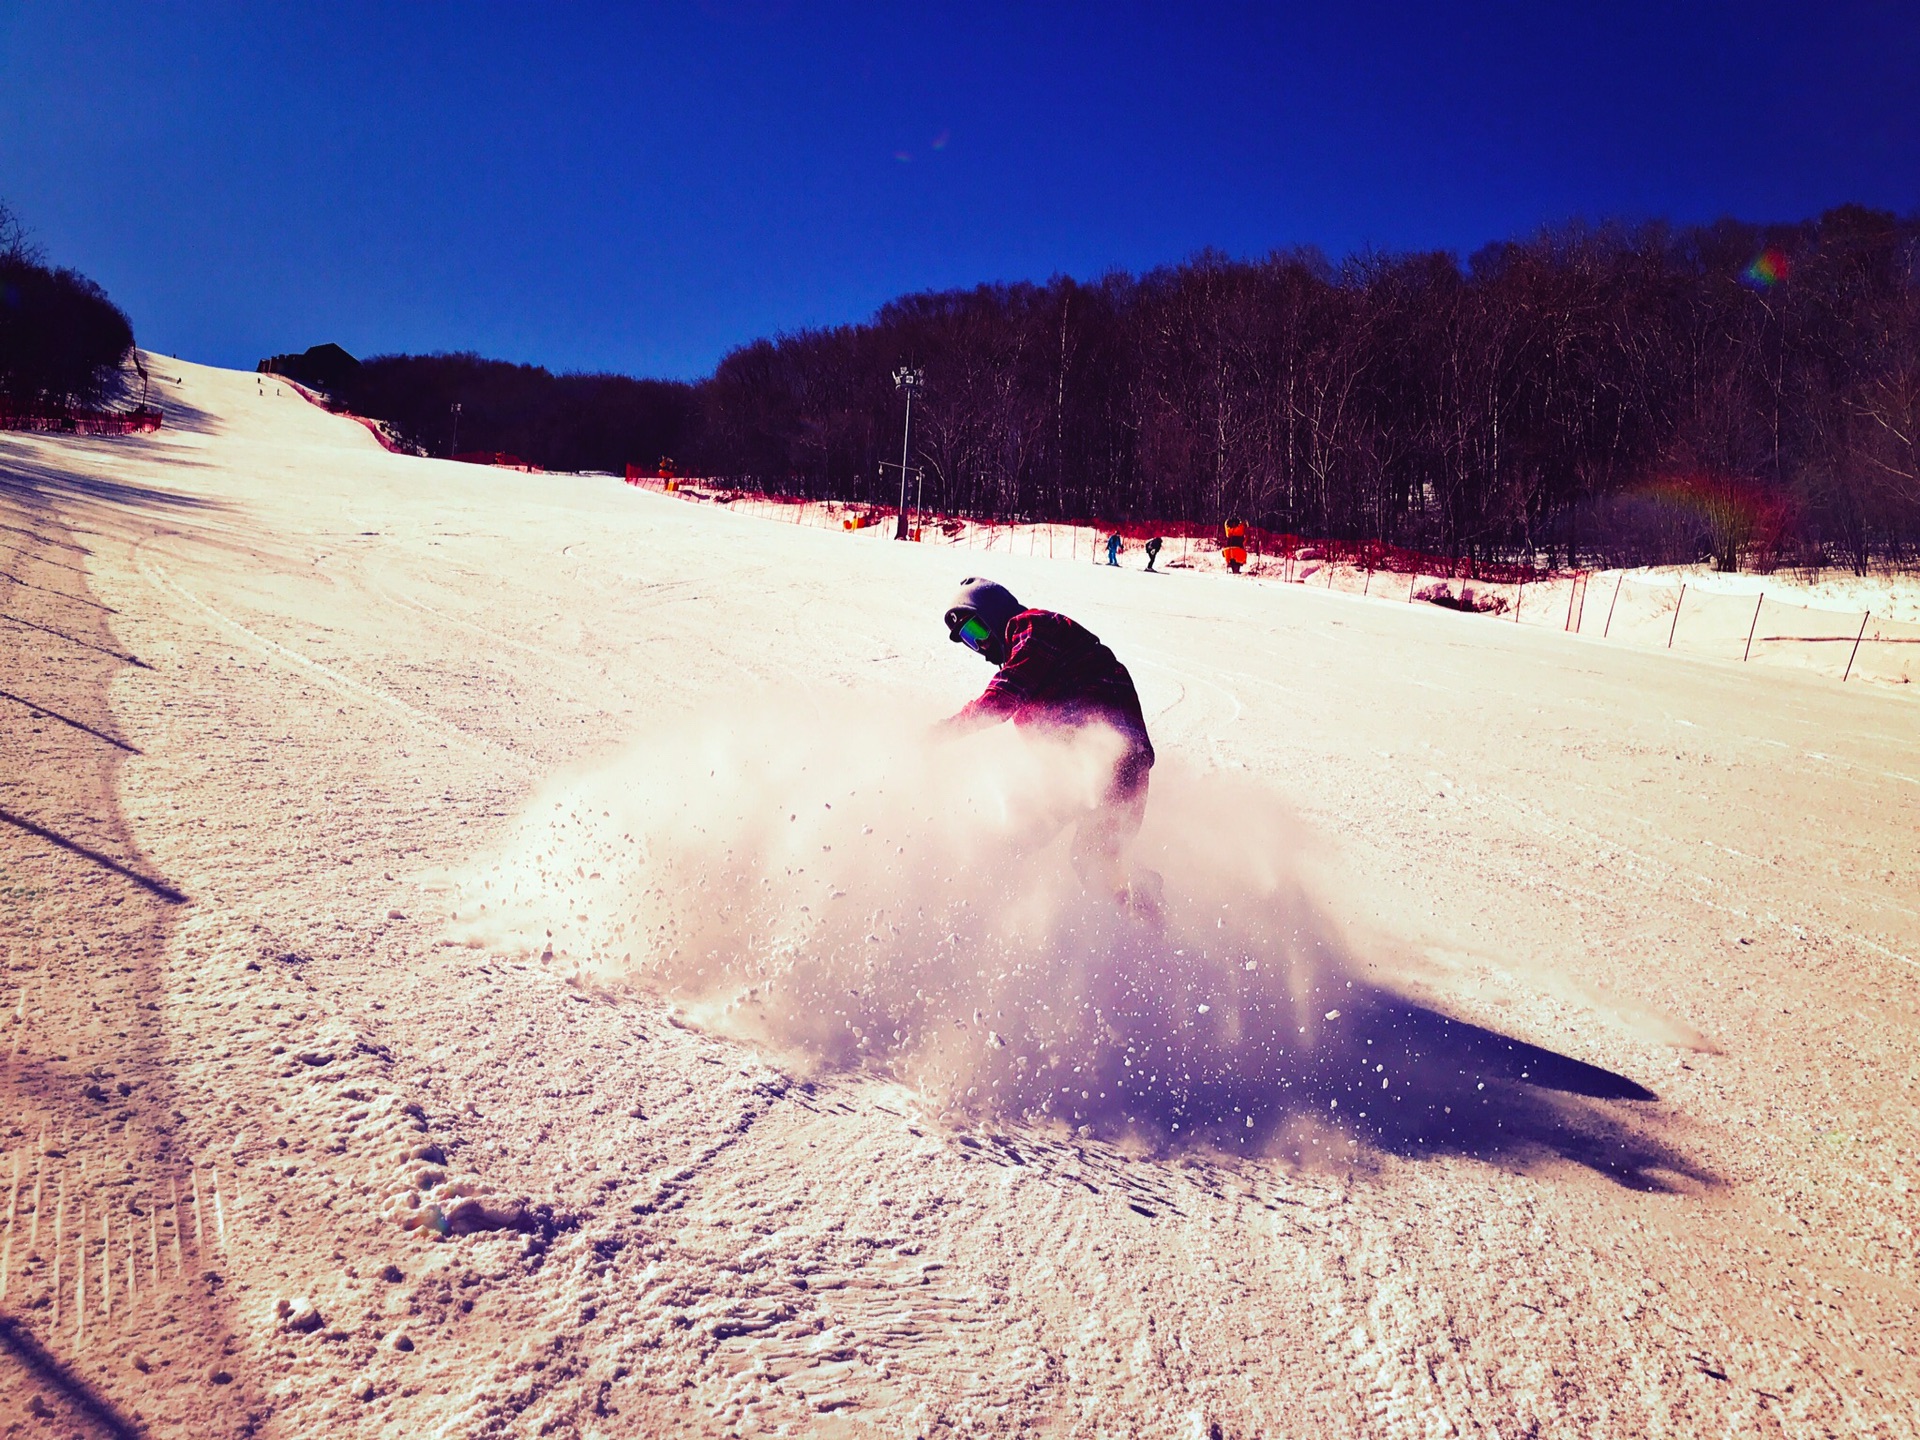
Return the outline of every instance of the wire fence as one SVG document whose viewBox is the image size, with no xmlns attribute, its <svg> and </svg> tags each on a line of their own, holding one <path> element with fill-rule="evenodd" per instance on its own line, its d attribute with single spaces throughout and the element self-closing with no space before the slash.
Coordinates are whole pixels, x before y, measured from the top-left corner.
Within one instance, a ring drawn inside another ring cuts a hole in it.
<svg viewBox="0 0 1920 1440">
<path fill-rule="evenodd" d="M 1544 627 L 1603 641 L 1740 662 L 1793 667 L 1846 682 L 1863 680 L 1892 685 L 1920 684 L 1920 625 L 1873 614 L 1800 605 L 1766 594 L 1730 593 L 1610 572 L 1566 572 L 1437 556 L 1372 542 L 1315 540 L 1248 529 L 1244 574 L 1396 603 L 1428 604 L 1505 623 Z M 1119 534 L 1129 564 L 1141 565 L 1141 540 L 1162 538 L 1156 569 L 1225 571 L 1218 532 L 1196 525 L 1107 525 L 1094 522 L 1012 522 L 923 514 L 912 518 L 911 538 L 926 544 L 1094 564 L 1110 563 L 1109 539 Z M 777 521 L 860 534 L 890 535 L 897 529 L 898 511 L 891 507 L 733 491 L 696 480 L 653 477 L 629 469 L 627 483 Z"/>
<path fill-rule="evenodd" d="M 1862 611 L 1848 611 L 1794 604 L 1763 591 L 1753 594 L 1718 592 L 1679 582 L 1665 583 L 1614 573 L 1607 584 L 1589 581 L 1589 588 L 1604 591 L 1605 613 L 1597 619 L 1591 605 L 1580 632 L 1617 642 L 1711 656 L 1728 660 L 1785 665 L 1844 680 L 1865 679 L 1900 685 L 1920 682 L 1920 625 Z"/>
<path fill-rule="evenodd" d="M 1920 682 L 1920 625 L 1866 612 L 1807 606 L 1765 593 L 1720 592 L 1687 583 L 1630 577 L 1624 572 L 1556 574 L 1525 583 L 1360 572 L 1337 563 L 1297 578 L 1303 583 L 1412 603 L 1423 602 L 1481 615 L 1493 621 L 1547 627 L 1613 643 L 1739 662 L 1789 666 L 1843 681 L 1865 680 L 1900 685 Z"/>
</svg>

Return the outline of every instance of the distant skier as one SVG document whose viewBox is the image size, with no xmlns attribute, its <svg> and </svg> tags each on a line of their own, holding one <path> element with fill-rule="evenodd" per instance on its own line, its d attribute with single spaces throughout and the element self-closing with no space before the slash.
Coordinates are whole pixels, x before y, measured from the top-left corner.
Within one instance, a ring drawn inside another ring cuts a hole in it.
<svg viewBox="0 0 1920 1440">
<path fill-rule="evenodd" d="M 1231 573 L 1238 574 L 1247 561 L 1246 541 L 1247 529 L 1245 522 L 1234 517 L 1225 523 L 1222 555 Z"/>
<path fill-rule="evenodd" d="M 1122 546 L 1122 538 L 1117 532 L 1109 535 L 1107 542 L 1107 562 L 1109 566 L 1118 566 L 1118 556 Z"/>
<path fill-rule="evenodd" d="M 1144 548 L 1147 559 L 1145 570 L 1150 573 L 1154 572 L 1155 563 L 1163 545 L 1162 537 L 1154 536 L 1148 540 Z"/>
<path fill-rule="evenodd" d="M 1123 745 L 1098 806 L 1077 822 L 1071 860 L 1084 885 L 1111 895 L 1123 911 L 1146 920 L 1158 915 L 1160 878 L 1151 871 L 1128 872 L 1124 855 L 1144 821 L 1149 772 L 1156 759 L 1130 673 L 1098 638 L 1063 614 L 1024 607 L 1008 590 L 991 580 L 969 576 L 944 615 L 951 642 L 964 644 L 999 668 L 984 693 L 942 724 L 946 734 L 966 734 L 1010 719 L 1016 726 L 1071 732 L 1102 725 L 1117 733 Z"/>
</svg>

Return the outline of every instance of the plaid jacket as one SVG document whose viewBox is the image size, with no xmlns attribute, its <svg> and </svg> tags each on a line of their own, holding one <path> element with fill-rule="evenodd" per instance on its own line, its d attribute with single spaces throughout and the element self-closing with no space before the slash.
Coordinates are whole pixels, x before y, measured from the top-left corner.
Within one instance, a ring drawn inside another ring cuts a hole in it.
<svg viewBox="0 0 1920 1440">
<path fill-rule="evenodd" d="M 1128 671 L 1097 637 L 1066 616 L 1041 610 L 1026 610 L 1013 618 L 1006 629 L 1010 654 L 981 695 L 956 714 L 949 723 L 959 729 L 974 729 L 1010 718 L 1016 725 L 1073 726 L 1105 722 L 1132 742 L 1123 766 L 1143 771 L 1155 760 L 1140 702 Z"/>
</svg>

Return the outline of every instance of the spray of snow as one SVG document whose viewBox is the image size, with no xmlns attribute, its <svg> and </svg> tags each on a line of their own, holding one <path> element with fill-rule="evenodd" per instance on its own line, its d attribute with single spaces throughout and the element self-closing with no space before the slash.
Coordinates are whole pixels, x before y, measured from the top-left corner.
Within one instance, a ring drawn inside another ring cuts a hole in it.
<svg viewBox="0 0 1920 1440">
<path fill-rule="evenodd" d="M 771 695 L 750 710 L 710 717 L 678 739 L 643 744 L 610 765 L 568 779 L 534 802 L 507 851 L 465 880 L 458 916 L 469 939 L 523 950 L 585 981 L 629 981 L 674 997 L 695 1022 L 777 1050 L 799 1067 L 880 1069 L 959 1112 L 1042 1115 L 1108 1132 L 1249 1129 L 1271 1103 L 1272 1075 L 1289 1050 L 1311 1051 L 1351 987 L 1333 928 L 1305 894 L 1302 836 L 1276 801 L 1226 777 L 1195 774 L 1163 761 L 1153 774 L 1149 814 L 1132 859 L 1165 877 L 1164 919 L 1158 927 L 1121 915 L 1110 897 L 1086 892 L 1068 860 L 1073 823 L 1090 812 L 1117 743 L 1100 732 L 1046 739 L 1005 727 L 948 743 L 929 738 L 924 719 L 862 707 L 822 715 L 816 701 Z"/>
</svg>

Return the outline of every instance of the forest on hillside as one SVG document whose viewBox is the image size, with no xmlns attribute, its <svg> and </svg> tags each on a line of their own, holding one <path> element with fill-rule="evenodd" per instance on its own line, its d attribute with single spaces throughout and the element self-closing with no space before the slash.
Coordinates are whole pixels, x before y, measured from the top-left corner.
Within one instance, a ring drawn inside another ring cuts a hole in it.
<svg viewBox="0 0 1920 1440">
<path fill-rule="evenodd" d="M 379 355 L 363 361 L 328 343 L 301 353 L 268 357 L 260 366 L 323 391 L 334 408 L 384 421 L 398 443 L 421 454 L 444 457 L 459 453 L 503 453 L 528 460 L 543 470 L 620 472 L 630 460 L 653 465 L 692 439 L 697 401 L 695 388 L 684 383 L 589 373 L 555 374 L 542 367 L 487 359 L 465 352 L 418 355 Z"/>
<path fill-rule="evenodd" d="M 888 377 L 902 363 L 924 369 L 912 444 L 929 508 L 1003 517 L 1218 521 L 1237 515 L 1263 528 L 1312 536 L 1379 540 L 1472 557 L 1618 563 L 1715 557 L 1721 564 L 1868 563 L 1920 555 L 1920 221 L 1848 206 L 1803 224 L 1573 227 L 1483 249 L 1464 262 L 1447 253 L 1361 255 L 1336 263 L 1305 250 L 1242 261 L 1211 253 L 1143 275 L 991 286 L 897 299 L 864 324 L 783 335 L 734 350 L 701 387 L 700 435 L 688 448 L 704 472 L 742 486 L 887 502 L 895 495 L 903 403 Z"/>
<path fill-rule="evenodd" d="M 1335 262 L 1307 249 L 1242 260 L 1211 252 L 1144 274 L 1004 284 L 897 298 L 864 323 L 762 338 L 732 351 L 698 384 L 552 373 L 466 354 L 374 357 L 326 380 L 338 406 L 383 419 L 424 454 L 506 450 L 550 469 L 614 470 L 671 456 L 681 470 L 739 488 L 888 505 L 897 497 L 903 402 L 890 377 L 903 364 L 923 371 L 911 443 L 925 508 L 986 518 L 1216 525 L 1234 516 L 1268 531 L 1407 546 L 1466 558 L 1571 565 L 1713 559 L 1723 567 L 1920 560 L 1920 221 L 1848 205 L 1805 223 L 1569 226 L 1458 258 L 1450 253 L 1366 254 Z"/>
<path fill-rule="evenodd" d="M 95 282 L 71 269 L 50 266 L 17 215 L 0 201 L 0 412 L 27 413 L 55 412 L 91 406 L 110 395 L 120 384 L 120 367 L 134 347 L 134 334 L 128 318 Z"/>
</svg>

